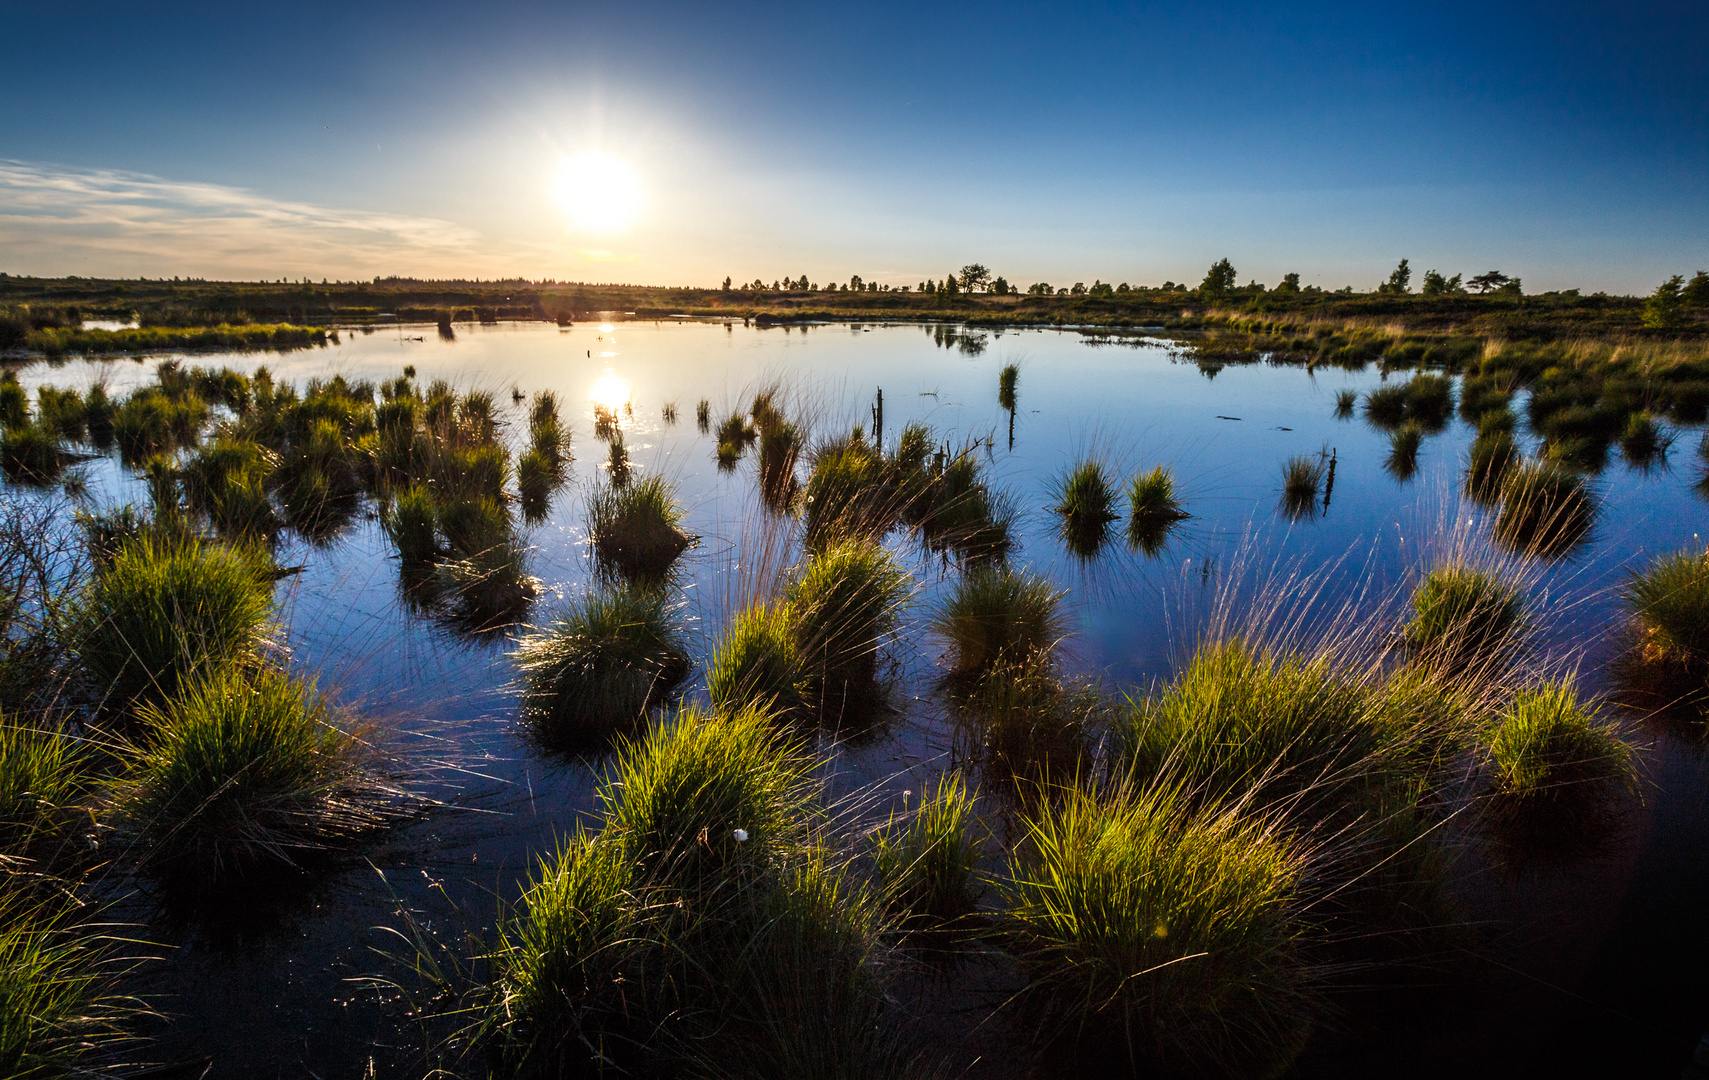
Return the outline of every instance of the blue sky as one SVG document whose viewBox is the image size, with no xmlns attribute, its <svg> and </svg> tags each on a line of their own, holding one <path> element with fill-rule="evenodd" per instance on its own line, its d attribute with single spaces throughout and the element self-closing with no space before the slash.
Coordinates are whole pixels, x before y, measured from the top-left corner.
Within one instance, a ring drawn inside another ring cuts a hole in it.
<svg viewBox="0 0 1709 1080">
<path fill-rule="evenodd" d="M 1371 287 L 1404 255 L 1418 271 L 1519 273 L 1528 287 L 1647 292 L 1666 275 L 1709 267 L 1709 5 L 1694 3 L 1439 5 L 1002 5 L 853 4 L 117 5 L 0 3 L 0 268 L 15 272 L 263 277 L 480 274 L 690 285 L 791 275 L 911 284 L 977 259 L 1017 282 L 1198 280 L 1211 260 L 1227 255 L 1245 279 L 1273 282 L 1290 269 L 1325 287 Z M 633 228 L 599 236 L 575 228 L 551 190 L 561 160 L 593 147 L 630 164 L 646 195 Z"/>
</svg>

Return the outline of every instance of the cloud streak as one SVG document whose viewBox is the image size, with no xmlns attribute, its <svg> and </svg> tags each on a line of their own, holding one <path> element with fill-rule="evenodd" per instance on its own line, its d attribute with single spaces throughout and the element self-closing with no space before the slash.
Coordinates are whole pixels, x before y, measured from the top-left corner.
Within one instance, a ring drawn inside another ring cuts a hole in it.
<svg viewBox="0 0 1709 1080">
<path fill-rule="evenodd" d="M 0 268 L 15 273 L 50 275 L 196 276 L 238 279 L 336 275 L 362 277 L 379 274 L 458 275 L 497 269 L 493 253 L 476 230 L 447 220 L 371 211 L 335 208 L 273 198 L 245 189 L 209 183 L 179 181 L 119 170 L 78 170 L 40 163 L 0 159 Z"/>
</svg>

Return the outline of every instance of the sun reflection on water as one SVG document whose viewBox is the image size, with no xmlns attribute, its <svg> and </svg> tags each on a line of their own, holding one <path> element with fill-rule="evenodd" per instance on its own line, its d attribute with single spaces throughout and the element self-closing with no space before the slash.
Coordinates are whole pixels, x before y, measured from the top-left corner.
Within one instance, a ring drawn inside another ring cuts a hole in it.
<svg viewBox="0 0 1709 1080">
<path fill-rule="evenodd" d="M 605 374 L 596 379 L 590 389 L 590 398 L 595 404 L 613 410 L 617 410 L 630 401 L 631 387 L 629 382 L 608 369 Z"/>
</svg>

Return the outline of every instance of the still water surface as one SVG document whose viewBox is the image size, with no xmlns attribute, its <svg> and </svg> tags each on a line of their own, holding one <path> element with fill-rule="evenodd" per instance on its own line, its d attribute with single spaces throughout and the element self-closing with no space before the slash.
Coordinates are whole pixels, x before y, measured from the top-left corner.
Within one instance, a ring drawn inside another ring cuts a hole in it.
<svg viewBox="0 0 1709 1080">
<path fill-rule="evenodd" d="M 1335 392 L 1379 386 L 1385 374 L 1253 364 L 1203 370 L 1161 341 L 1042 330 L 991 332 L 912 325 L 751 329 L 741 325 L 619 322 L 562 328 L 534 323 L 462 328 L 447 342 L 431 326 L 348 332 L 331 347 L 283 355 L 198 357 L 185 361 L 248 371 L 263 362 L 280 378 L 390 379 L 412 364 L 420 380 L 491 390 L 508 410 L 511 389 L 556 391 L 575 438 L 573 476 L 529 535 L 532 572 L 547 585 L 532 620 L 546 622 L 556 599 L 586 589 L 592 573 L 584 527 L 585 497 L 604 476 L 605 445 L 592 436 L 595 404 L 617 409 L 635 467 L 676 482 L 698 545 L 686 556 L 681 615 L 702 657 L 741 591 L 765 522 L 751 460 L 720 471 L 713 438 L 696 430 L 695 403 L 710 400 L 714 424 L 774 385 L 786 412 L 823 435 L 864 423 L 880 390 L 886 436 L 920 419 L 954 447 L 979 439 L 993 479 L 1019 506 L 1017 557 L 1062 586 L 1073 621 L 1072 667 L 1117 694 L 1141 689 L 1181 660 L 1208 597 L 1228 581 L 1307 571 L 1324 597 L 1390 595 L 1457 534 L 1482 542 L 1485 512 L 1457 496 L 1471 430 L 1458 420 L 1424 442 L 1415 476 L 1402 482 L 1385 470 L 1389 437 L 1359 421 L 1335 418 Z M 484 930 L 518 881 L 592 803 L 598 764 L 544 755 L 517 730 L 509 642 L 463 638 L 403 604 L 390 546 L 375 520 L 362 517 L 328 545 L 287 540 L 279 561 L 305 569 L 280 585 L 294 662 L 403 741 L 444 806 L 365 851 L 366 864 L 237 919 L 149 927 L 173 948 L 147 986 L 175 1019 L 149 1054 L 157 1060 L 212 1054 L 217 1075 L 357 1075 L 372 1058 L 382 1074 L 410 1063 L 413 1029 L 352 979 L 391 968 L 377 955 L 400 902 L 449 939 Z M 1709 1014 L 1709 809 L 1702 754 L 1688 737 L 1636 727 L 1647 774 L 1644 798 L 1616 844 L 1601 856 L 1525 874 L 1476 870 L 1462 884 L 1476 955 L 1442 959 L 1440 985 L 1406 1016 L 1355 1020 L 1301 1064 L 1307 1075 L 1576 1074 L 1603 1066 L 1636 1075 L 1678 1075 Z M 1709 534 L 1688 432 L 1668 468 L 1632 469 L 1615 457 L 1592 483 L 1601 508 L 1593 533 L 1570 558 L 1535 568 L 1535 593 L 1551 616 L 1545 646 L 1582 664 L 1592 687 L 1617 610 L 1613 590 L 1629 567 Z M 889 648 L 899 715 L 871 736 L 836 747 L 837 790 L 869 789 L 879 809 L 944 766 L 953 741 L 930 691 L 937 645 L 922 627 L 949 567 L 901 540 L 896 543 L 920 585 L 903 630 Z M 1160 463 L 1171 467 L 1191 515 L 1154 556 L 1118 541 L 1093 560 L 1068 552 L 1047 509 L 1052 478 L 1086 455 L 1102 457 L 1122 478 Z M 1279 509 L 1282 461 L 1326 452 L 1336 460 L 1332 495 L 1313 518 L 1291 522 Z M 24 383 L 81 386 L 102 377 L 115 394 L 152 379 L 152 362 L 69 363 L 26 368 Z M 145 498 L 140 484 L 106 458 L 84 466 L 98 501 Z M 1019 402 L 1012 422 L 997 401 L 998 370 L 1019 364 Z M 509 413 L 517 442 L 527 433 L 523 405 Z M 988 1058 L 969 1075 L 1009 1075 Z"/>
</svg>

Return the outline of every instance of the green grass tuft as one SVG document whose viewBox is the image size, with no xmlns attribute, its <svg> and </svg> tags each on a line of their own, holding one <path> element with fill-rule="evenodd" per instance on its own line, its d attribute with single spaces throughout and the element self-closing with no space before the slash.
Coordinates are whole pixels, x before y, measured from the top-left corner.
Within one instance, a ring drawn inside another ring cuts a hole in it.
<svg viewBox="0 0 1709 1080">
<path fill-rule="evenodd" d="M 807 676 L 795 640 L 792 616 L 786 608 L 775 606 L 757 606 L 735 615 L 713 651 L 707 667 L 708 690 L 714 710 L 722 715 L 753 707 L 761 708 L 780 718 L 791 718 L 807 712 Z"/>
<path fill-rule="evenodd" d="M 1709 670 L 1709 552 L 1682 551 L 1657 557 L 1641 571 L 1632 573 L 1621 593 L 1643 638 L 1642 648 L 1649 659 L 1700 671 Z"/>
<path fill-rule="evenodd" d="M 263 555 L 198 540 L 145 535 L 124 544 L 112 561 L 94 575 L 73 618 L 74 649 L 92 686 L 114 707 L 127 707 L 132 703 L 158 703 L 173 697 L 198 674 L 254 656 L 272 608 L 272 586 Z"/>
<path fill-rule="evenodd" d="M 1102 463 L 1093 459 L 1079 462 L 1053 484 L 1054 510 L 1074 525 L 1085 526 L 1114 520 L 1117 516 L 1115 512 L 1116 494 Z"/>
<path fill-rule="evenodd" d="M 1177 520 L 1188 516 L 1181 507 L 1172 473 L 1167 467 L 1159 465 L 1148 472 L 1135 476 L 1129 487 L 1130 518 L 1134 521 L 1145 523 L 1159 523 Z"/>
<path fill-rule="evenodd" d="M 0 856 L 11 858 L 27 857 L 40 843 L 55 834 L 73 810 L 86 785 L 78 743 L 67 736 L 0 716 Z"/>
<path fill-rule="evenodd" d="M 115 970 L 113 944 L 94 929 L 73 924 L 76 907 L 53 900 L 44 901 L 10 884 L 0 896 L 0 1074 L 21 1079 L 94 1075 L 111 1069 L 111 1050 L 127 1040 L 122 1021 L 141 1011 L 136 1002 L 112 994 Z"/>
<path fill-rule="evenodd" d="M 1000 565 L 969 568 L 960 576 L 953 591 L 932 619 L 932 630 L 949 644 L 950 673 L 959 678 L 983 676 L 1003 665 L 1025 668 L 1048 664 L 1054 650 L 1067 631 L 1058 605 L 1063 593 L 1041 575 Z"/>
<path fill-rule="evenodd" d="M 38 484 L 51 482 L 60 472 L 63 466 L 58 437 L 43 425 L 25 423 L 21 425 L 9 425 L 0 436 L 0 468 L 8 478 Z"/>
<path fill-rule="evenodd" d="M 1554 819 L 1553 824 L 1565 827 L 1600 808 L 1636 783 L 1631 747 L 1622 739 L 1598 724 L 1596 712 L 1581 705 L 1571 680 L 1520 692 L 1499 717 L 1489 739 L 1489 762 L 1499 811 Z"/>
<path fill-rule="evenodd" d="M 691 666 L 661 591 L 627 584 L 591 594 L 571 606 L 550 625 L 522 639 L 515 655 L 524 686 L 522 718 L 545 743 L 562 746 L 602 745 L 643 723 L 648 709 L 664 700 L 687 676 Z"/>
<path fill-rule="evenodd" d="M 889 552 L 872 542 L 845 541 L 811 557 L 787 585 L 786 602 L 803 665 L 813 679 L 827 683 L 868 681 L 872 675 L 881 638 L 894 628 L 901 605 L 907 597 L 910 579 Z"/>
<path fill-rule="evenodd" d="M 1527 624 L 1524 592 L 1516 582 L 1468 565 L 1451 563 L 1434 567 L 1414 591 L 1411 601 L 1414 614 L 1404 631 L 1409 648 L 1428 665 L 1460 670 L 1472 667 L 1498 667 L 1512 655 Z"/>
<path fill-rule="evenodd" d="M 312 688 L 273 668 L 230 666 L 201 677 L 165 704 L 145 706 L 139 713 L 144 729 L 143 751 L 121 782 L 116 803 L 147 846 L 144 861 L 164 870 L 209 882 L 260 864 L 294 864 L 302 857 L 345 842 L 381 823 L 377 788 L 365 774 L 359 737 L 335 727 L 333 712 Z"/>
<path fill-rule="evenodd" d="M 1473 499 L 1486 503 L 1499 499 L 1501 489 L 1509 473 L 1523 459 L 1510 429 L 1493 428 L 1487 432 L 1481 431 L 1471 445 L 1464 489 Z"/>
<path fill-rule="evenodd" d="M 670 721 L 655 726 L 638 741 L 621 747 L 611 777 L 601 788 L 601 800 L 608 809 L 607 837 L 621 847 L 625 858 L 645 876 L 668 879 L 674 888 L 701 900 L 761 876 L 803 841 L 818 789 L 811 776 L 812 761 L 793 741 L 775 732 L 767 713 L 753 708 L 722 716 L 685 709 Z"/>
<path fill-rule="evenodd" d="M 662 476 L 652 475 L 630 485 L 602 487 L 588 502 L 588 534 L 599 557 L 626 575 L 638 578 L 656 578 L 662 576 L 693 541 L 681 528 L 682 514 L 677 504 L 675 490 Z"/>
<path fill-rule="evenodd" d="M 1521 462 L 1513 467 L 1501 485 L 1501 503 L 1494 530 L 1497 539 L 1512 548 L 1545 555 L 1557 555 L 1571 549 L 1588 532 L 1596 511 L 1582 478 L 1575 473 L 1549 462 Z"/>
<path fill-rule="evenodd" d="M 1285 1068 L 1301 1049 L 1319 1010 L 1303 945 L 1308 930 L 1299 905 L 1301 862 L 1284 839 L 1231 813 L 1196 813 L 1163 790 L 1095 794 L 1071 786 L 1039 801 L 1025 822 L 1013 878 L 1002 885 L 1001 907 L 1028 982 L 1021 996 L 1047 1030 L 1075 1048 L 1083 1068 L 1125 1066 L 1138 1072 L 1271 1076 Z"/>
<path fill-rule="evenodd" d="M 874 870 L 888 907 L 905 925 L 939 926 L 961 918 L 974 911 L 980 896 L 978 869 L 985 845 L 974 811 L 974 802 L 959 771 L 940 777 L 929 794 L 922 791 L 920 802 L 899 820 L 893 815 L 885 827 L 874 833 Z"/>
</svg>

